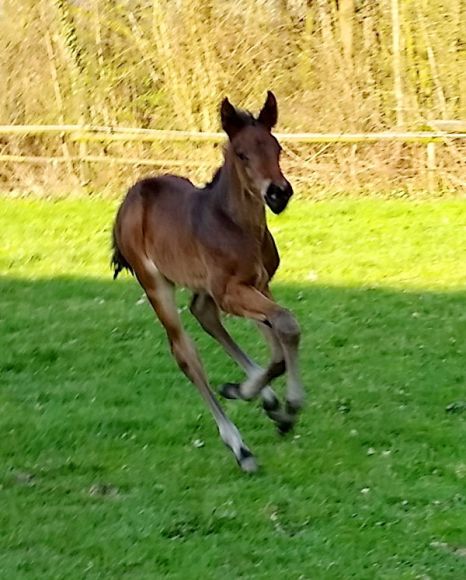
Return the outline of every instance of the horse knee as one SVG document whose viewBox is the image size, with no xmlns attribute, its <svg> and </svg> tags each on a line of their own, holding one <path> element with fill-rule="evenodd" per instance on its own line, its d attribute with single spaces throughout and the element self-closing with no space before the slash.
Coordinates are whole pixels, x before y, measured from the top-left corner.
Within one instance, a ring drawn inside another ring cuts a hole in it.
<svg viewBox="0 0 466 580">
<path fill-rule="evenodd" d="M 290 346 L 298 346 L 300 338 L 300 328 L 294 316 L 287 310 L 283 309 L 278 312 L 270 321 L 281 341 Z"/>
</svg>

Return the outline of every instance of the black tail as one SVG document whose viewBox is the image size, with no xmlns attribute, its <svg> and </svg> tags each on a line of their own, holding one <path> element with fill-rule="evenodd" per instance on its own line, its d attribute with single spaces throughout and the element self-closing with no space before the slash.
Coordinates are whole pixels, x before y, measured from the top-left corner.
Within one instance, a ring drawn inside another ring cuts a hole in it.
<svg viewBox="0 0 466 580">
<path fill-rule="evenodd" d="M 120 272 L 124 269 L 129 270 L 133 275 L 133 269 L 124 257 L 119 248 L 117 242 L 115 233 L 115 229 L 113 229 L 112 234 L 112 245 L 113 253 L 111 261 L 111 264 L 114 269 L 113 279 L 115 280 Z"/>
</svg>

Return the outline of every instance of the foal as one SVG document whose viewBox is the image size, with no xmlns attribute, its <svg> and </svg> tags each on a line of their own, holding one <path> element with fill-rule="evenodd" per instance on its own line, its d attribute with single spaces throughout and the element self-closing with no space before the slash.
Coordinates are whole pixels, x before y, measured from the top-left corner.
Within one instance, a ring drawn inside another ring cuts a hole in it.
<svg viewBox="0 0 466 580">
<path fill-rule="evenodd" d="M 264 105 L 257 118 L 246 112 L 237 110 L 225 98 L 221 105 L 221 121 L 228 138 L 223 166 L 217 171 L 212 182 L 203 189 L 196 188 L 188 179 L 172 175 L 144 179 L 136 183 L 128 192 L 117 213 L 113 234 L 115 278 L 124 267 L 134 273 L 167 334 L 172 353 L 180 368 L 197 387 L 213 415 L 223 441 L 231 450 L 242 469 L 249 473 L 257 469 L 256 460 L 243 441 L 239 431 L 226 415 L 213 394 L 193 343 L 183 328 L 175 302 L 175 286 L 187 287 L 194 292 L 190 310 L 205 330 L 220 342 L 225 349 L 247 373 L 247 379 L 240 385 L 228 383 L 220 391 L 225 397 L 249 400 L 260 395 L 266 412 L 277 424 L 283 434 L 292 428 L 303 403 L 304 394 L 299 376 L 297 355 L 300 333 L 298 325 L 291 313 L 273 301 L 268 285 L 279 264 L 278 251 L 266 224 L 265 203 L 277 215 L 284 210 L 293 192 L 290 184 L 282 174 L 279 163 L 281 147 L 271 132 L 277 121 L 277 102 L 270 90 Z M 227 313 L 252 319 L 258 323 L 271 347 L 272 360 L 265 370 L 254 364 L 233 341 L 222 325 L 219 310 Z M 270 380 L 283 373 L 287 371 L 286 405 L 283 410 L 272 389 L 267 386 Z"/>
</svg>

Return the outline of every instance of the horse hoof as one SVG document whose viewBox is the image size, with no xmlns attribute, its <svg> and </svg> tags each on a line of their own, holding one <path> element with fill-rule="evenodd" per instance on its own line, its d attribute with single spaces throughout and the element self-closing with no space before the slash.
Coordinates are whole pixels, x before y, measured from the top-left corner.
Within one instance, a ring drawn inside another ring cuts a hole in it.
<svg viewBox="0 0 466 580">
<path fill-rule="evenodd" d="M 250 457 L 240 462 L 240 466 L 243 472 L 248 473 L 250 474 L 255 473 L 258 471 L 258 465 L 254 457 Z"/>
<path fill-rule="evenodd" d="M 225 398 L 233 400 L 234 399 L 241 399 L 240 390 L 240 385 L 237 383 L 226 383 L 219 388 L 219 394 Z"/>
<path fill-rule="evenodd" d="M 241 456 L 238 460 L 239 465 L 243 472 L 248 473 L 254 473 L 258 471 L 258 465 L 256 460 L 249 450 L 245 449 L 241 449 Z"/>
</svg>

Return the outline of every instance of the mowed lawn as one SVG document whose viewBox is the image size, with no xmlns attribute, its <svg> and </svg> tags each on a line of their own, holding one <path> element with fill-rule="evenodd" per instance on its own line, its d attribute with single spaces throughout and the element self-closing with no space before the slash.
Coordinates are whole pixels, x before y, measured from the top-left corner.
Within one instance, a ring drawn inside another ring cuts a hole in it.
<svg viewBox="0 0 466 580">
<path fill-rule="evenodd" d="M 262 466 L 255 476 L 242 474 L 218 437 L 214 423 L 193 386 L 180 373 L 168 353 L 165 337 L 132 277 L 124 275 L 113 283 L 109 266 L 109 236 L 116 202 L 94 199 L 50 201 L 0 199 L 0 578 L 267 579 L 462 579 L 466 577 L 466 213 L 465 201 L 423 201 L 341 200 L 317 202 L 293 201 L 285 215 L 270 220 L 282 254 L 282 267 L 272 287 L 278 300 L 296 313 L 302 328 L 302 372 L 308 395 L 307 407 L 293 435 L 281 439 L 256 403 L 223 402 Z M 181 314 L 199 349 L 213 386 L 241 378 L 242 374 L 213 341 L 200 330 L 186 309 L 189 293 L 179 292 Z M 229 319 L 227 324 L 240 344 L 263 363 L 268 357 L 255 328 L 248 321 Z M 277 381 L 277 390 L 283 395 L 284 381 Z"/>
</svg>

